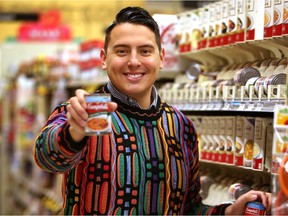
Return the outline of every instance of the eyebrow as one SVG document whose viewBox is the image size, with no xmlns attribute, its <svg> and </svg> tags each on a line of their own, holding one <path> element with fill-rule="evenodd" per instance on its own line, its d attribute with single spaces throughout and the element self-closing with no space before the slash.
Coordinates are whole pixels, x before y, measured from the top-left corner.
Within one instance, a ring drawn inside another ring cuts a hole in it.
<svg viewBox="0 0 288 216">
<path fill-rule="evenodd" d="M 136 48 L 150 48 L 154 49 L 155 47 L 153 45 L 149 44 L 146 44 L 142 45 Z M 115 49 L 121 47 L 125 47 L 129 48 L 130 46 L 126 44 L 118 44 L 114 46 L 113 49 Z"/>
</svg>

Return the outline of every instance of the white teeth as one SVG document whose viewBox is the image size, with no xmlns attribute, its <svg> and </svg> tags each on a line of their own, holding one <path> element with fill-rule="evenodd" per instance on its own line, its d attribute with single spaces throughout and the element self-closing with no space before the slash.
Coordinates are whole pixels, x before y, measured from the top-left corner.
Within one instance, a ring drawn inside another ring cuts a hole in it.
<svg viewBox="0 0 288 216">
<path fill-rule="evenodd" d="M 139 74 L 127 74 L 128 76 L 133 78 L 137 78 L 143 75 Z"/>
</svg>

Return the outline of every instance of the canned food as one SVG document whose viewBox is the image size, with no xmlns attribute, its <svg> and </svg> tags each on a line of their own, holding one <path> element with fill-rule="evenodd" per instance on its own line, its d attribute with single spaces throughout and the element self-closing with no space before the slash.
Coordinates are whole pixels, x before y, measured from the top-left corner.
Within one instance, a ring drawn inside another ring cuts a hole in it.
<svg viewBox="0 0 288 216">
<path fill-rule="evenodd" d="M 236 72 L 234 76 L 234 81 L 237 86 L 244 86 L 249 79 L 253 77 L 260 77 L 261 75 L 257 68 L 250 67 L 245 67 L 247 68 L 243 68 L 237 71 Z"/>
<path fill-rule="evenodd" d="M 253 87 L 253 91 L 254 89 L 256 81 L 260 78 L 258 77 L 252 77 L 246 82 L 245 87 L 245 91 L 248 96 L 249 96 L 250 88 L 251 87 Z"/>
<path fill-rule="evenodd" d="M 282 85 L 286 84 L 286 74 L 282 73 L 280 73 L 278 74 L 273 75 L 266 77 L 266 78 L 264 82 L 264 88 L 266 95 L 268 91 L 268 86 L 271 85 L 277 85 L 282 84 Z"/>
<path fill-rule="evenodd" d="M 256 95 L 260 96 L 259 95 L 259 89 L 262 88 L 262 92 L 263 94 L 265 93 L 264 90 L 264 85 L 266 77 L 260 77 L 259 80 L 258 78 L 254 84 L 254 88 Z"/>
<path fill-rule="evenodd" d="M 109 94 L 105 94 L 96 93 L 96 94 L 85 95 L 85 100 L 87 104 L 87 108 L 86 110 L 88 114 L 87 124 L 85 128 L 85 131 L 86 135 L 100 135 L 107 134 L 111 133 L 111 112 L 108 106 L 108 102 L 112 101 L 111 100 L 111 95 Z"/>
<path fill-rule="evenodd" d="M 265 208 L 262 203 L 258 202 L 248 202 L 246 206 L 246 208 L 244 214 L 245 216 L 252 215 L 265 215 Z"/>
<path fill-rule="evenodd" d="M 241 196 L 246 193 L 250 191 L 251 190 L 252 190 L 250 186 L 240 183 L 236 183 L 232 184 L 229 188 L 228 193 L 230 199 L 235 201 L 236 200 Z"/>
</svg>

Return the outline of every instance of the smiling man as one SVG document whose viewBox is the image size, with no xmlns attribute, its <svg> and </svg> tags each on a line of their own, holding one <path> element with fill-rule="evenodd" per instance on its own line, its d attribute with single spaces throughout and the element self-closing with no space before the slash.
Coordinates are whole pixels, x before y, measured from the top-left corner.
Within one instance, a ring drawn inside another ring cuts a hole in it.
<svg viewBox="0 0 288 216">
<path fill-rule="evenodd" d="M 110 82 L 96 92 L 101 93 L 110 93 L 113 101 L 109 105 L 112 112 L 112 133 L 100 136 L 87 136 L 84 129 L 87 123 L 87 104 L 84 97 L 90 93 L 80 89 L 76 91 L 76 95 L 70 98 L 68 102 L 62 104 L 55 108 L 36 140 L 34 155 L 36 163 L 46 171 L 63 174 L 63 214 L 68 215 L 128 215 L 132 214 L 139 215 L 153 214 L 160 215 L 185 214 L 219 214 L 243 214 L 246 203 L 258 199 L 262 199 L 263 205 L 270 210 L 271 196 L 258 191 L 251 191 L 239 198 L 233 205 L 229 204 L 214 206 L 208 206 L 203 204 L 199 195 L 200 187 L 198 147 L 196 132 L 191 120 L 178 110 L 160 99 L 154 84 L 160 69 L 163 68 L 164 51 L 161 47 L 159 29 L 157 24 L 146 10 L 138 7 L 128 7 L 123 9 L 117 14 L 116 19 L 106 30 L 105 46 L 101 53 L 102 66 L 110 78 Z"/>
<path fill-rule="evenodd" d="M 153 31 L 149 30 L 146 26 L 127 22 L 125 22 L 115 26 L 112 24 L 107 30 L 108 33 L 106 38 L 105 49 L 101 53 L 101 57 L 103 64 L 103 69 L 106 69 L 111 82 L 117 90 L 123 93 L 138 102 L 141 108 L 148 109 L 151 104 L 151 94 L 155 80 L 156 80 L 159 73 L 159 69 L 163 68 L 164 51 L 161 47 L 160 40 L 156 40 L 156 36 Z M 109 32 L 113 27 L 113 31 L 109 33 Z"/>
</svg>

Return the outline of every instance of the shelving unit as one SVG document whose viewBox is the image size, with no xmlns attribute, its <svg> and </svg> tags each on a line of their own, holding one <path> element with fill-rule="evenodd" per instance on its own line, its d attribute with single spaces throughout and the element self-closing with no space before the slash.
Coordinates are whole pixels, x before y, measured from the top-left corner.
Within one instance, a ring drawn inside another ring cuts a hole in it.
<svg viewBox="0 0 288 216">
<path fill-rule="evenodd" d="M 265 156 L 265 160 L 264 169 L 259 171 L 251 168 L 244 167 L 213 161 L 209 161 L 200 159 L 200 168 L 205 177 L 209 177 L 209 173 L 219 173 L 220 179 L 224 179 L 224 176 L 231 176 L 231 181 L 226 179 L 223 184 L 222 180 L 214 181 L 214 189 L 219 187 L 223 189 L 225 184 L 231 183 L 236 178 L 234 172 L 242 176 L 248 176 L 253 177 L 253 181 L 259 182 L 258 186 L 262 184 L 263 187 L 255 188 L 267 192 L 272 192 L 274 186 L 272 187 L 273 174 L 271 173 L 272 159 L 273 138 L 271 122 L 273 121 L 275 108 L 279 105 L 286 105 L 286 99 L 287 89 L 285 81 L 277 85 L 268 85 L 266 90 L 262 85 L 256 93 L 255 87 L 232 85 L 222 86 L 210 84 L 202 85 L 197 83 L 197 79 L 193 80 L 187 79 L 187 82 L 177 83 L 171 83 L 167 86 L 163 85 L 159 92 L 163 99 L 177 107 L 187 115 L 193 119 L 198 118 L 201 125 L 201 118 L 207 118 L 211 120 L 215 116 L 221 118 L 227 116 L 236 117 L 241 116 L 243 117 L 269 119 L 270 124 L 269 131 L 266 136 L 269 136 L 269 140 L 266 140 L 268 147 L 264 150 Z M 277 59 L 283 59 L 288 57 L 288 36 L 282 36 L 261 40 L 257 40 L 198 50 L 194 50 L 190 52 L 179 52 L 178 54 L 181 58 L 190 60 L 192 64 L 198 64 L 204 66 L 206 75 L 213 74 L 214 77 L 228 68 L 233 65 L 238 66 L 233 69 L 234 72 L 242 68 L 249 67 L 251 63 L 264 61 L 271 62 Z M 211 203 L 211 197 L 206 199 L 207 194 L 204 193 L 204 202 L 211 204 L 216 204 L 217 200 Z M 196 131 L 198 125 L 199 138 L 203 131 L 200 124 L 199 126 L 195 121 Z M 259 65 L 254 64 L 254 67 L 260 70 Z M 287 75 L 287 69 L 280 71 Z M 201 155 L 201 140 L 199 147 Z M 271 70 L 277 69 L 275 68 L 271 66 Z M 218 190 L 212 194 L 218 194 Z M 193 75 L 197 76 L 197 72 Z"/>
<path fill-rule="evenodd" d="M 259 60 L 277 58 L 281 58 L 287 56 L 288 48 L 288 36 L 281 36 L 283 37 L 265 39 L 261 40 L 243 42 L 225 46 L 210 48 L 203 49 L 190 52 L 183 53 L 179 53 L 179 56 L 198 62 L 204 65 L 208 69 L 206 70 L 212 72 L 225 66 L 233 64 L 249 62 Z"/>
<path fill-rule="evenodd" d="M 267 94 L 260 89 L 260 93 L 255 94 L 254 90 L 250 88 L 247 91 L 244 86 L 239 87 L 235 86 L 227 86 L 220 89 L 220 87 L 202 86 L 182 88 L 178 87 L 173 88 L 174 80 L 182 71 L 177 72 L 161 70 L 157 82 L 161 83 L 172 82 L 172 87 L 166 89 L 159 87 L 159 93 L 163 99 L 167 101 L 181 110 L 188 116 L 212 117 L 217 116 L 240 116 L 259 117 L 273 119 L 275 106 L 286 104 L 286 86 L 282 85 L 268 86 Z M 45 174 L 33 167 L 34 170 L 29 177 L 26 172 L 22 173 L 9 168 L 10 164 L 13 162 L 10 154 L 12 150 L 10 149 L 13 143 L 7 143 L 11 118 L 14 114 L 13 103 L 7 103 L 13 97 L 13 93 L 5 95 L 3 107 L 4 112 L 3 117 L 3 128 L 1 136 L 2 140 L 0 152 L 0 159 L 2 166 L 0 176 L 1 182 L 0 193 L 2 202 L 0 213 L 6 214 L 8 206 L 18 206 L 20 209 L 13 209 L 17 215 L 24 212 L 28 214 L 58 214 L 61 208 L 61 201 L 60 190 L 61 180 L 60 176 Z M 187 63 L 198 63 L 204 66 L 206 73 L 218 74 L 230 65 L 244 65 L 248 62 L 262 61 L 271 59 L 288 57 L 288 36 L 283 36 L 276 38 L 258 40 L 211 48 L 207 48 L 190 52 L 177 53 L 180 59 L 179 64 L 188 65 Z M 35 44 L 23 45 L 7 44 L 2 47 L 3 56 L 2 69 L 6 71 L 9 66 L 7 63 L 9 59 L 14 59 L 14 66 L 25 60 L 23 57 L 34 56 L 44 53 L 54 54 L 55 49 L 69 47 L 78 48 L 78 44 L 60 44 L 53 46 L 45 44 Z M 259 171 L 222 163 L 214 163 L 210 161 L 201 160 L 200 167 L 204 174 L 217 170 L 220 174 L 235 178 L 235 173 L 241 173 L 242 176 L 253 176 L 255 181 L 259 181 L 266 184 L 270 184 L 271 172 L 266 169 Z M 65 86 L 66 90 L 73 91 L 77 88 L 101 85 L 107 82 L 108 78 L 104 76 L 97 80 L 97 83 L 88 81 L 89 79 L 79 81 L 78 79 L 66 80 Z M 51 91 L 37 98 L 42 101 L 51 99 Z M 33 162 L 29 151 L 22 151 L 28 155 L 27 161 L 27 169 Z M 53 91 L 57 85 L 48 83 Z M 24 54 L 20 56 L 14 54 L 20 50 Z M 17 152 L 16 158 L 21 158 L 21 152 Z M 187 83 L 195 84 L 195 82 L 187 79 Z M 34 208 L 27 210 L 33 203 Z M 34 89 L 39 93 L 40 89 Z M 269 191 L 268 186 L 264 190 Z M 41 103 L 44 106 L 48 103 Z M 46 183 L 42 185 L 38 182 Z M 47 182 L 43 182 L 44 178 Z"/>
</svg>

